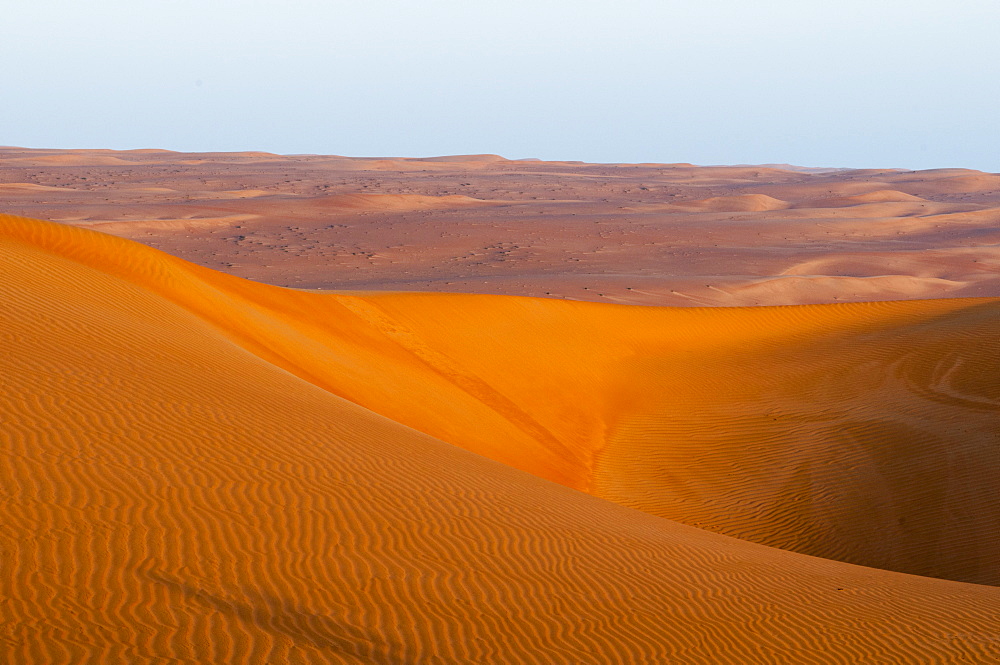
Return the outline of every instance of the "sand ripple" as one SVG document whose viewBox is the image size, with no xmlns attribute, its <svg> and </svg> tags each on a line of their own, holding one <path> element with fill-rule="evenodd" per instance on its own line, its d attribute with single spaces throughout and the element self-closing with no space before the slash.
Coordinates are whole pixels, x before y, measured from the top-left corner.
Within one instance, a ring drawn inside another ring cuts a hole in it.
<svg viewBox="0 0 1000 665">
<path fill-rule="evenodd" d="M 704 515 L 707 527 L 804 549 L 825 544 L 834 557 L 874 554 L 966 578 L 990 574 L 988 524 L 995 523 L 996 349 L 997 301 L 988 299 L 733 310 L 666 310 L 515 298 L 433 295 L 316 295 L 243 282 L 108 235 L 20 218 L 0 217 L 0 378 L 3 382 L 0 471 L 1 549 L 0 655 L 11 663 L 665 663 L 991 662 L 1000 659 L 998 588 L 856 566 L 719 535 L 653 514 L 681 505 L 679 520 Z M 635 510 L 573 487 L 644 508 Z M 875 538 L 868 551 L 857 534 Z"/>
</svg>

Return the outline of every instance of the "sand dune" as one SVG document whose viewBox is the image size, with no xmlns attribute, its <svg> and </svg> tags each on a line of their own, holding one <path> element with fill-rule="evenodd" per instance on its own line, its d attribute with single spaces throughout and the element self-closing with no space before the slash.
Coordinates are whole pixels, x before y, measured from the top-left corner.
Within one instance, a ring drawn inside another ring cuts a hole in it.
<svg viewBox="0 0 1000 665">
<path fill-rule="evenodd" d="M 754 212 L 780 210 L 789 207 L 788 202 L 765 195 L 759 194 L 749 194 L 747 195 L 712 197 L 712 198 L 683 202 L 683 207 L 696 208 L 718 212 Z"/>
<path fill-rule="evenodd" d="M 546 663 L 990 662 L 1000 658 L 996 632 L 1000 589 L 853 565 L 756 544 L 754 540 L 810 553 L 958 579 L 997 583 L 997 439 L 1000 300 L 980 299 L 746 309 L 643 308 L 526 298 L 436 294 L 314 294 L 246 282 L 105 234 L 21 218 L 0 216 L 3 456 L 3 649 L 7 662 L 54 663 L 105 662 Z"/>
<path fill-rule="evenodd" d="M 414 158 L 413 161 L 427 162 L 457 162 L 461 163 L 470 162 L 491 162 L 508 161 L 504 157 L 494 154 L 476 154 L 474 155 L 457 155 L 417 158 Z"/>
<path fill-rule="evenodd" d="M 972 175 L 957 175 L 949 177 L 942 177 L 930 178 L 915 176 L 898 182 L 898 189 L 920 196 L 925 196 L 937 194 L 995 192 L 1000 191 L 1000 175 L 974 172 L 966 172 Z"/>
<path fill-rule="evenodd" d="M 992 245 L 999 244 L 1000 176 L 964 169 L 807 169 L 789 166 L 696 166 L 689 164 L 594 164 L 567 161 L 509 160 L 492 155 L 415 158 L 355 158 L 333 155 L 277 155 L 266 153 L 186 153 L 162 151 L 56 150 L 0 148 L 0 183 L 32 185 L 0 189 L 0 210 L 70 224 L 156 220 L 247 218 L 233 224 L 108 225 L 103 230 L 137 240 L 199 264 L 256 281 L 296 288 L 454 291 L 663 306 L 774 305 L 955 296 L 1000 296 L 1000 280 L 983 267 L 994 265 Z M 825 258 L 861 253 L 882 259 L 887 269 L 877 274 L 844 274 L 828 261 L 830 272 L 787 279 L 788 268 Z M 899 254 L 942 252 L 956 263 L 938 272 L 909 272 Z"/>
<path fill-rule="evenodd" d="M 116 166 L 130 163 L 129 162 L 113 155 L 75 154 L 53 154 L 47 155 L 26 157 L 9 159 L 8 161 L 14 164 L 26 162 L 43 164 L 55 166 Z"/>
<path fill-rule="evenodd" d="M 885 297 L 903 300 L 916 297 L 931 298 L 948 297 L 970 285 L 969 281 L 928 276 L 915 276 L 907 274 L 882 274 L 871 276 L 833 276 L 822 274 L 792 274 L 784 276 L 764 279 L 757 282 L 723 287 L 728 299 L 727 306 L 746 306 L 775 301 L 823 301 L 866 302 Z"/>
<path fill-rule="evenodd" d="M 919 277 L 935 277 L 949 279 L 961 279 L 967 270 L 956 269 L 974 255 L 970 250 L 953 250 L 898 252 L 889 259 L 878 253 L 870 253 L 832 254 L 797 264 L 785 270 L 784 275 L 820 276 L 835 275 L 841 276 L 872 277 L 888 276 L 887 271 L 894 270 L 900 275 Z"/>
<path fill-rule="evenodd" d="M 166 219 L 127 220 L 86 220 L 85 224 L 81 221 L 79 225 L 97 229 L 106 233 L 125 232 L 132 233 L 145 232 L 150 233 L 171 230 L 195 232 L 209 228 L 226 228 L 259 218 L 255 215 L 244 214 L 215 217 L 201 217 Z"/>
<path fill-rule="evenodd" d="M 747 539 L 818 556 L 913 573 L 1000 585 L 995 539 L 1000 508 L 993 468 L 1000 435 L 1000 385 L 991 376 L 1000 357 L 1000 340 L 995 332 L 1000 315 L 997 301 L 940 300 L 909 304 L 889 303 L 823 307 L 823 311 L 760 311 L 761 324 L 788 330 L 783 318 L 828 325 L 780 343 L 777 338 L 731 351 L 715 347 L 708 353 L 687 353 L 680 364 L 674 356 L 636 361 L 660 373 L 661 390 L 642 385 L 633 399 L 651 398 L 612 428 L 598 467 L 595 493 L 650 512 Z"/>
<path fill-rule="evenodd" d="M 846 196 L 825 198 L 798 205 L 806 207 L 829 208 L 851 206 L 869 203 L 898 202 L 911 202 L 926 203 L 927 199 L 890 189 L 881 189 L 865 193 Z"/>
<path fill-rule="evenodd" d="M 33 183 L 0 183 L 0 192 L 4 195 L 31 194 L 40 192 L 51 193 L 55 193 L 69 191 L 77 191 L 64 187 L 46 186 Z"/>
<path fill-rule="evenodd" d="M 329 197 L 317 202 L 321 205 L 352 210 L 418 210 L 455 207 L 488 203 L 478 199 L 460 195 L 432 196 L 409 194 L 347 194 Z"/>
<path fill-rule="evenodd" d="M 246 189 L 244 190 L 231 190 L 200 192 L 194 195 L 201 199 L 237 199 L 254 198 L 273 195 L 275 193 L 264 190 L 256 189 Z"/>
<path fill-rule="evenodd" d="M 135 188 L 127 188 L 127 191 L 139 192 L 141 193 L 164 194 L 176 193 L 178 190 L 168 187 L 137 187 Z"/>
</svg>

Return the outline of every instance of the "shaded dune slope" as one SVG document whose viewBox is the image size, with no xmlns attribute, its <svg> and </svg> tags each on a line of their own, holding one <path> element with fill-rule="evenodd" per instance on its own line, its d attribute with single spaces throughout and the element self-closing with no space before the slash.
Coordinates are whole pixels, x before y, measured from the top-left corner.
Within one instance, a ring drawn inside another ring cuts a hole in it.
<svg viewBox="0 0 1000 665">
<path fill-rule="evenodd" d="M 995 366 L 996 301 L 983 299 L 747 310 L 661 310 L 499 297 L 435 295 L 316 295 L 243 282 L 111 236 L 20 218 L 0 217 L 3 406 L 3 596 L 1 652 L 8 662 L 439 662 L 822 662 L 1000 659 L 995 629 L 1000 589 L 854 566 L 741 541 L 665 519 L 702 521 L 708 503 L 711 528 L 803 550 L 825 541 L 810 520 L 867 525 L 866 511 L 837 496 L 849 473 L 881 483 L 885 507 L 910 502 L 934 519 L 961 514 L 961 546 L 971 550 L 996 509 L 985 470 L 996 412 Z M 979 557 L 936 558 L 920 538 L 937 535 L 926 521 L 898 553 L 881 547 L 878 557 L 944 566 L 953 578 L 991 574 Z M 934 461 L 941 446 L 958 445 L 944 477 L 885 462 L 895 454 Z M 832 555 L 857 558 L 855 535 L 842 528 L 836 534 L 855 549 Z M 711 423 L 732 424 L 731 437 L 708 435 Z M 784 378 L 774 369 L 820 356 Z M 851 339 L 863 347 L 860 365 L 850 362 Z M 644 509 L 635 511 L 573 488 Z"/>
<path fill-rule="evenodd" d="M 1000 585 L 1000 569 L 995 554 L 1000 546 L 1000 482 L 995 471 L 1000 458 L 1000 333 L 1000 309 L 995 301 L 962 300 L 840 306 L 826 304 L 819 313 L 789 307 L 759 325 L 776 326 L 795 316 L 833 319 L 820 330 L 736 348 L 637 358 L 630 370 L 649 378 L 637 383 L 630 406 L 610 430 L 595 479 L 595 494 L 648 511 L 750 540 L 823 557 L 918 574 Z"/>
</svg>

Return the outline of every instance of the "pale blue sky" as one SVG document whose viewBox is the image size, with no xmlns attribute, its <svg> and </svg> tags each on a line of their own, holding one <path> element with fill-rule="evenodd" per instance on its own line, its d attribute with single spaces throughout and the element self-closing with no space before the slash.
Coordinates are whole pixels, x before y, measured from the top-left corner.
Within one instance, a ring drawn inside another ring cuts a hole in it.
<svg viewBox="0 0 1000 665">
<path fill-rule="evenodd" d="M 1000 0 L 618 0 L 614 3 L 583 0 L 361 0 L 357 1 L 147 0 L 36 0 L 5 4 L 0 25 L 0 144 L 34 147 L 165 148 L 179 150 L 258 150 L 362 156 L 414 156 L 490 152 L 506 156 L 610 162 L 789 163 L 818 166 L 930 168 L 960 166 L 1000 172 Z"/>
</svg>

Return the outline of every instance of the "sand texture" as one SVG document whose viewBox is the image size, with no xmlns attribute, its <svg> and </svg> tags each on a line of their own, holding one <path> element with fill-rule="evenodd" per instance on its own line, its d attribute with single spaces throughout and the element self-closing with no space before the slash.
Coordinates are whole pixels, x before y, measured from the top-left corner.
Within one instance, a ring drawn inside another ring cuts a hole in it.
<svg viewBox="0 0 1000 665">
<path fill-rule="evenodd" d="M 969 170 L 803 169 L 787 166 L 697 167 L 687 164 L 594 164 L 505 159 L 492 154 L 416 159 L 353 158 L 316 155 L 285 156 L 262 153 L 179 153 L 166 151 L 40 150 L 0 147 L 0 211 L 97 229 L 148 244 L 206 267 L 274 285 L 303 288 L 490 293 L 626 304 L 681 306 L 780 305 L 1000 295 L 1000 175 Z"/>
<path fill-rule="evenodd" d="M 262 284 L 190 263 L 133 241 L 68 225 L 0 215 L 0 433 L 4 454 L 0 459 L 0 661 L 14 663 L 896 663 L 1000 662 L 1000 479 L 1000 299 L 984 298 L 741 308 L 637 307 L 549 298 L 370 291 L 372 284 L 329 295 Z M 910 181 L 895 173 L 874 173 L 871 199 L 834 208 L 925 205 L 911 200 L 992 187 L 991 177 L 949 172 Z M 237 226 L 275 223 L 244 203 L 273 196 L 225 197 L 202 227 L 182 201 L 161 218 L 179 226 L 154 238 L 197 235 L 214 248 Z M 794 197 L 776 185 L 770 192 L 690 196 L 691 215 L 798 214 Z M 385 203 L 381 214 L 440 214 L 451 206 L 468 216 L 490 208 L 494 195 L 417 192 Z M 333 210 L 322 224 L 376 223 L 371 201 L 340 195 L 333 203 L 314 196 L 306 205 Z M 77 170 L 85 159 L 178 163 L 176 154 L 152 152 L 17 156 Z M 983 203 L 936 202 L 934 215 L 959 217 L 954 229 L 982 228 Z M 455 164 L 446 160 L 370 160 L 370 168 L 434 174 Z M 466 156 L 462 164 L 470 173 L 507 164 L 493 156 Z M 18 185 L 2 196 L 48 198 L 50 190 Z M 935 234 L 935 221 L 905 217 L 918 234 Z M 728 169 L 719 178 L 753 178 L 758 169 Z M 288 159 L 260 154 L 253 163 L 287 165 Z M 82 196 L 75 224 L 91 225 Z M 174 194 L 141 190 L 136 199 Z M 842 228 L 861 224 L 855 211 Z"/>
</svg>

